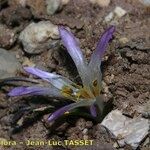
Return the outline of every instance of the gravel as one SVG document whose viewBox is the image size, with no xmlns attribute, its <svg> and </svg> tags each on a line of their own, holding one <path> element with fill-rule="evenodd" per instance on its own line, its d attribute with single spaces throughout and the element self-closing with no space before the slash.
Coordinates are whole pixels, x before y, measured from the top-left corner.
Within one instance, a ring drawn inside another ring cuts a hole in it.
<svg viewBox="0 0 150 150">
<path fill-rule="evenodd" d="M 3 78 L 15 76 L 17 72 L 21 67 L 20 63 L 18 61 L 15 56 L 12 52 L 8 52 L 7 50 L 0 48 L 0 79 L 5 79 Z"/>
</svg>

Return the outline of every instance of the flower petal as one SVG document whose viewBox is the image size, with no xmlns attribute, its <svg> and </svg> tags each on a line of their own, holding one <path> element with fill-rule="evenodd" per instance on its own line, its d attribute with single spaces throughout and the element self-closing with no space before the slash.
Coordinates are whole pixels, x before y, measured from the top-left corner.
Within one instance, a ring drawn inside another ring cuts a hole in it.
<svg viewBox="0 0 150 150">
<path fill-rule="evenodd" d="M 74 83 L 70 80 L 66 78 L 59 75 L 43 71 L 37 68 L 31 67 L 24 67 L 24 70 L 27 72 L 37 76 L 43 79 L 44 80 L 45 80 L 49 82 L 54 86 L 59 89 L 62 89 L 62 87 L 67 86 L 74 88 L 72 86 Z"/>
<path fill-rule="evenodd" d="M 108 44 L 108 43 L 112 37 L 113 34 L 115 30 L 115 28 L 116 27 L 112 26 L 106 30 L 100 39 L 97 46 L 95 51 L 93 53 L 91 57 L 91 58 L 88 68 L 89 66 L 89 70 L 92 70 L 88 73 L 90 73 L 91 86 L 94 86 L 92 85 L 94 81 L 96 81 L 98 86 L 99 86 L 98 88 L 100 92 L 100 88 L 102 76 L 100 65 L 101 65 L 101 59 L 105 51 Z"/>
<path fill-rule="evenodd" d="M 102 60 L 101 59 L 105 51 L 109 41 L 112 39 L 113 33 L 115 32 L 115 28 L 116 27 L 112 26 L 110 27 L 104 32 L 102 36 L 98 42 L 96 49 L 93 53 L 91 57 L 90 64 L 95 64 L 93 63 L 97 62 L 97 58 L 98 60 Z"/>
<path fill-rule="evenodd" d="M 74 109 L 78 107 L 89 106 L 95 102 L 93 101 L 81 100 L 81 101 L 74 103 L 72 103 L 63 107 L 61 107 L 61 108 L 57 110 L 48 117 L 48 121 L 54 121 L 55 120 L 66 112 L 68 111 L 72 111 L 70 110 Z"/>
<path fill-rule="evenodd" d="M 83 83 L 87 81 L 84 80 L 86 80 L 86 76 L 88 75 L 87 69 L 87 65 L 84 57 L 77 41 L 73 34 L 67 30 L 62 26 L 60 26 L 59 29 L 59 33 L 62 40 L 63 44 L 66 48 L 68 52 L 72 58 L 76 66 L 78 71 Z"/>
<path fill-rule="evenodd" d="M 54 87 L 48 88 L 44 87 L 40 87 L 36 86 L 27 87 L 21 86 L 23 87 L 17 87 L 11 90 L 8 94 L 8 96 L 14 96 L 29 95 L 40 95 L 54 97 L 61 98 L 63 97 L 61 93 L 60 94 L 59 90 Z"/>
<path fill-rule="evenodd" d="M 94 104 L 90 106 L 90 111 L 92 116 L 95 117 L 97 116 L 96 107 L 95 108 Z"/>
</svg>

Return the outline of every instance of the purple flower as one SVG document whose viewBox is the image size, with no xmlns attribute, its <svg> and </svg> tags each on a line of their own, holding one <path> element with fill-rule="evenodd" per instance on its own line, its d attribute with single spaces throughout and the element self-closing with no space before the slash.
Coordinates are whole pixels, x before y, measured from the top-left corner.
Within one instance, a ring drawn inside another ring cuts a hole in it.
<svg viewBox="0 0 150 150">
<path fill-rule="evenodd" d="M 40 85 L 29 87 L 18 87 L 11 90 L 8 94 L 9 96 L 32 95 L 46 95 L 52 97 L 65 98 L 73 100 L 75 102 L 61 108 L 57 110 L 49 116 L 48 120 L 51 121 L 55 120 L 66 112 L 68 112 L 78 107 L 90 107 L 90 111 L 92 116 L 96 117 L 97 115 L 96 108 L 95 104 L 96 105 L 98 110 L 103 111 L 103 100 L 100 95 L 101 87 L 101 82 L 102 78 L 101 67 L 100 69 L 102 57 L 111 38 L 115 30 L 116 29 L 112 26 L 105 31 L 99 41 L 95 50 L 92 55 L 89 64 L 86 60 L 83 55 L 81 50 L 80 49 L 79 44 L 74 35 L 62 26 L 60 26 L 59 29 L 59 33 L 63 44 L 72 58 L 77 68 L 77 69 L 82 81 L 82 85 L 78 85 L 70 80 L 60 75 L 43 71 L 37 68 L 31 67 L 24 67 L 24 70 L 28 73 L 36 76 L 48 82 L 50 86 L 46 87 Z"/>
</svg>

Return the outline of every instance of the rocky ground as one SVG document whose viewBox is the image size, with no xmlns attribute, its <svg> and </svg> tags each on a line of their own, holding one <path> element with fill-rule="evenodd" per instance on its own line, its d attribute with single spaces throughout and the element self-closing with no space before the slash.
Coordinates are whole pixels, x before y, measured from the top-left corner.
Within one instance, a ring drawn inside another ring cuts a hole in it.
<svg viewBox="0 0 150 150">
<path fill-rule="evenodd" d="M 122 114 L 132 119 L 137 117 L 141 117 L 147 121 L 150 117 L 150 41 L 150 4 L 148 0 L 76 0 L 0 0 L 0 81 L 6 77 L 19 76 L 28 76 L 22 69 L 23 66 L 34 66 L 50 72 L 55 72 L 71 79 L 71 80 L 79 82 L 77 72 L 72 60 L 60 43 L 57 27 L 57 25 L 67 25 L 79 40 L 84 55 L 88 60 L 95 47 L 99 37 L 106 28 L 111 25 L 116 25 L 116 32 L 113 39 L 110 43 L 104 57 L 102 65 L 103 77 L 103 94 L 108 105 L 108 113 L 116 109 L 120 110 Z M 45 146 L 40 147 L 36 146 L 28 146 L 24 144 L 17 144 L 17 146 L 5 147 L 0 144 L 0 150 L 6 149 L 11 150 L 15 150 L 19 149 L 26 150 L 45 149 L 71 150 L 84 149 L 97 150 L 111 150 L 113 149 L 128 150 L 136 149 L 129 144 L 119 145 L 116 137 L 99 123 L 93 119 L 79 115 L 70 115 L 65 118 L 54 123 L 48 123 L 46 118 L 53 108 L 49 108 L 43 111 L 32 112 L 33 109 L 43 107 L 48 105 L 52 106 L 51 102 L 52 100 L 46 97 L 23 97 L 11 98 L 7 96 L 7 92 L 14 86 L 12 84 L 8 86 L 0 85 L 0 141 L 9 140 L 19 141 L 34 140 L 46 140 L 53 139 L 62 141 L 65 139 L 93 139 L 95 143 L 91 146 L 78 147 L 68 146 L 57 147 Z M 138 150 L 148 150 L 150 146 L 148 131 L 138 145 Z M 63 104 L 57 104 L 58 108 Z M 20 85 L 25 83 L 16 83 Z"/>
</svg>

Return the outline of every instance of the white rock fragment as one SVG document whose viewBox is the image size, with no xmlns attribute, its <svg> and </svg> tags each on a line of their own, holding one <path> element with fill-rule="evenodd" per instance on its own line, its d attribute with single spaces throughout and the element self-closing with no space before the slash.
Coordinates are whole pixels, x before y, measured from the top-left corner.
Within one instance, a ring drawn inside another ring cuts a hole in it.
<svg viewBox="0 0 150 150">
<path fill-rule="evenodd" d="M 96 4 L 97 4 L 101 7 L 105 7 L 109 6 L 110 2 L 110 0 L 90 0 L 91 3 Z"/>
<path fill-rule="evenodd" d="M 46 0 L 47 12 L 48 15 L 52 15 L 60 8 L 61 4 L 61 0 Z"/>
<path fill-rule="evenodd" d="M 114 9 L 114 13 L 118 16 L 117 17 L 121 18 L 122 17 L 127 13 L 126 10 L 125 10 L 122 8 L 118 6 Z"/>
<path fill-rule="evenodd" d="M 116 6 L 114 10 L 107 15 L 104 20 L 105 20 L 105 22 L 117 21 L 118 19 L 124 16 L 124 15 L 128 12 L 119 6 Z"/>
<path fill-rule="evenodd" d="M 114 17 L 114 13 L 112 12 L 110 12 L 105 18 L 106 23 L 107 22 L 110 22 L 113 18 Z"/>
<path fill-rule="evenodd" d="M 51 21 L 43 21 L 36 23 L 32 23 L 27 26 L 20 34 L 19 39 L 22 43 L 24 47 L 24 50 L 28 53 L 35 53 L 33 54 L 39 53 L 46 49 L 50 48 L 54 43 L 55 42 L 51 40 L 54 39 L 58 39 L 59 37 L 58 27 L 50 22 Z"/>
<path fill-rule="evenodd" d="M 104 118 L 104 119 L 101 124 L 107 128 L 108 130 L 112 132 L 112 133 L 117 139 L 120 146 L 124 146 L 126 144 L 130 145 L 134 149 L 136 149 L 140 143 L 146 136 L 147 135 L 150 128 L 150 125 L 148 120 L 147 119 L 139 118 L 131 119 L 127 117 L 122 115 L 122 114 L 119 110 L 115 110 L 111 112 Z"/>
<path fill-rule="evenodd" d="M 46 4 L 47 12 L 48 15 L 53 15 L 54 14 L 64 6 L 62 5 L 66 5 L 70 0 L 46 0 Z"/>
</svg>

